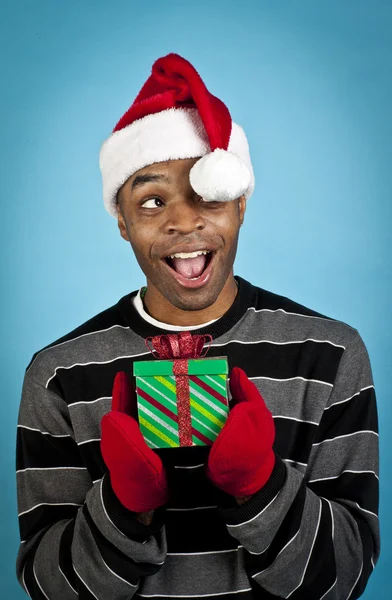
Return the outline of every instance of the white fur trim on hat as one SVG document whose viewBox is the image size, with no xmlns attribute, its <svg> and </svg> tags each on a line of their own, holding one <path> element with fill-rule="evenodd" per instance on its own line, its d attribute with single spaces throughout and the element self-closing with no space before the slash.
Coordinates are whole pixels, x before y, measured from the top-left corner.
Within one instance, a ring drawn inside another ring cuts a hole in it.
<svg viewBox="0 0 392 600">
<path fill-rule="evenodd" d="M 100 153 L 100 166 L 103 182 L 103 193 L 105 207 L 112 216 L 117 217 L 116 195 L 119 189 L 135 172 L 149 165 L 170 160 L 202 157 L 211 152 L 207 135 L 197 109 L 179 109 L 175 108 L 148 115 L 121 130 L 115 132 L 103 143 Z M 247 199 L 252 194 L 254 187 L 254 178 L 246 136 L 242 128 L 233 122 L 231 135 L 228 150 L 242 159 L 249 171 L 249 184 L 245 192 Z"/>
</svg>

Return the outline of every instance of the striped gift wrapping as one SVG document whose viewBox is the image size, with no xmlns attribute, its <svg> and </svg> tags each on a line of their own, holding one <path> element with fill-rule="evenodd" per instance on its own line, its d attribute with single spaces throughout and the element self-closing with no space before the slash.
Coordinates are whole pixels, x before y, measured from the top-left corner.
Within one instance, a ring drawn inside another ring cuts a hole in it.
<svg viewBox="0 0 392 600">
<path fill-rule="evenodd" d="M 141 431 L 148 445 L 153 448 L 180 447 L 177 399 L 177 382 L 176 377 L 173 373 L 174 360 L 158 360 L 156 361 L 138 361 L 134 363 L 134 374 L 136 378 L 136 383 L 139 423 Z M 188 374 L 192 445 L 211 445 L 226 422 L 229 410 L 228 405 L 227 382 L 228 365 L 225 357 L 218 358 L 192 359 L 188 360 Z"/>
</svg>

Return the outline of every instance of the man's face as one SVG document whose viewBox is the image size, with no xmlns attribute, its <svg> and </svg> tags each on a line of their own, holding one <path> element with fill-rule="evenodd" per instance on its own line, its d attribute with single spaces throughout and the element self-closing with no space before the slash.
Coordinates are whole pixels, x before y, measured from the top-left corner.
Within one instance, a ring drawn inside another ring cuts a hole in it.
<svg viewBox="0 0 392 600">
<path fill-rule="evenodd" d="M 147 279 L 147 285 L 151 284 L 172 304 L 182 310 L 201 310 L 210 306 L 216 301 L 232 271 L 238 241 L 239 229 L 244 217 L 246 201 L 244 197 L 229 202 L 206 202 L 195 193 L 189 182 L 189 171 L 197 159 L 187 159 L 156 163 L 140 170 L 127 180 L 119 192 L 118 223 L 122 237 L 130 242 L 138 262 Z"/>
</svg>

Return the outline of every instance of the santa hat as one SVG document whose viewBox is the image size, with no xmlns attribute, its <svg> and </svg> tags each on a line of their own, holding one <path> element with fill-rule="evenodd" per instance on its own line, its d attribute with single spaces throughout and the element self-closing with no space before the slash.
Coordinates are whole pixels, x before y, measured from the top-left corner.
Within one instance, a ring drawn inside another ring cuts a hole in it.
<svg viewBox="0 0 392 600">
<path fill-rule="evenodd" d="M 201 157 L 190 170 L 190 183 L 195 192 L 206 200 L 230 201 L 245 195 L 248 199 L 254 190 L 254 177 L 247 140 L 243 129 L 232 121 L 229 111 L 223 102 L 209 92 L 196 70 L 187 60 L 176 54 L 170 54 L 154 62 L 151 74 L 132 105 L 119 121 L 108 139 L 103 143 L 100 153 L 100 165 L 103 181 L 104 205 L 111 215 L 117 216 L 116 196 L 119 189 L 135 172 L 149 165 L 169 160 Z"/>
</svg>

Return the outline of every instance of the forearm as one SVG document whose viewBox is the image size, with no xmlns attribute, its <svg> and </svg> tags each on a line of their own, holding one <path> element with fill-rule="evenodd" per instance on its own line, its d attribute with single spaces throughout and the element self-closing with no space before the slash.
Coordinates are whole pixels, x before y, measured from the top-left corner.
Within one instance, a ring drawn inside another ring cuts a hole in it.
<svg viewBox="0 0 392 600">
<path fill-rule="evenodd" d="M 138 522 L 133 514 L 118 506 L 108 480 L 104 480 L 96 483 L 87 494 L 86 501 L 77 511 L 76 515 L 70 519 L 62 519 L 42 532 L 21 544 L 17 564 L 18 577 L 21 583 L 32 598 L 43 599 L 43 593 L 50 597 L 60 597 L 65 600 L 77 598 L 89 597 L 88 589 L 100 600 L 106 600 L 125 597 L 131 598 L 137 589 L 140 577 L 151 575 L 156 572 L 164 561 L 166 553 L 166 544 L 161 525 L 157 520 L 148 526 Z"/>
<path fill-rule="evenodd" d="M 154 510 L 140 513 L 136 513 L 135 517 L 141 524 L 149 526 L 151 523 L 153 519 L 154 514 Z"/>
<path fill-rule="evenodd" d="M 243 496 L 241 497 L 235 497 L 235 499 L 238 505 L 240 506 L 244 504 L 249 500 L 250 500 L 252 496 Z"/>
<path fill-rule="evenodd" d="M 353 502 L 328 500 L 319 496 L 306 486 L 302 475 L 292 467 L 284 467 L 288 470 L 285 483 L 277 495 L 269 501 L 258 493 L 244 505 L 230 511 L 225 511 L 229 533 L 239 541 L 246 551 L 246 568 L 249 576 L 263 588 L 275 596 L 283 598 L 291 597 L 299 599 L 320 598 L 330 589 L 329 598 L 337 600 L 354 592 L 351 598 L 357 598 L 363 591 L 372 567 L 372 558 L 377 554 L 377 516 L 369 515 L 364 519 Z"/>
</svg>

